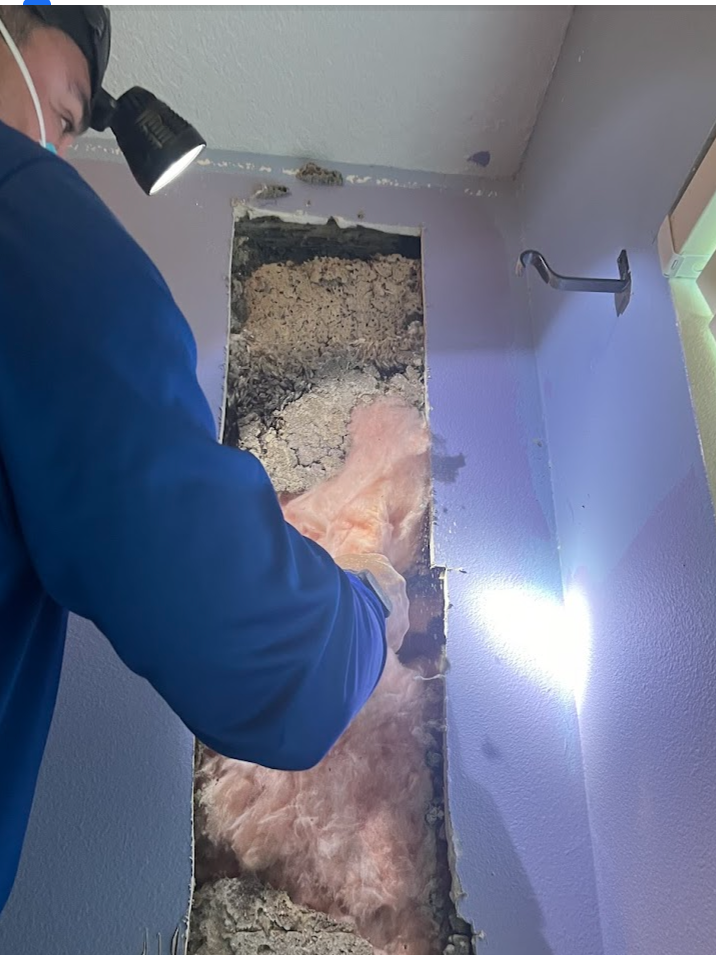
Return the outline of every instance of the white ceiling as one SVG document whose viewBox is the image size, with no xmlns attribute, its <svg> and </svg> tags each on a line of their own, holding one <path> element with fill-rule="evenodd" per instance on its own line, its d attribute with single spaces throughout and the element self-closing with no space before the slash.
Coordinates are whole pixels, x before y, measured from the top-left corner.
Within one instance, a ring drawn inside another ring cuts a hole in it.
<svg viewBox="0 0 716 955">
<path fill-rule="evenodd" d="M 517 172 L 557 58 L 573 7 L 419 6 L 392 7 L 322 6 L 171 6 L 113 6 L 113 54 L 105 85 L 116 96 L 134 83 L 148 87 L 198 127 L 212 148 L 264 154 L 447 173 L 474 173 L 495 178 L 510 178 Z M 468 159 L 478 153 L 490 154 L 486 167 Z"/>
</svg>

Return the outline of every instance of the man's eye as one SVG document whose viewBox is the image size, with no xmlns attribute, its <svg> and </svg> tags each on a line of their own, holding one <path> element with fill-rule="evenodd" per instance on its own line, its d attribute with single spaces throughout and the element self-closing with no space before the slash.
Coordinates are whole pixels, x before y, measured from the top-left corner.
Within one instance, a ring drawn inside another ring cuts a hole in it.
<svg viewBox="0 0 716 955">
<path fill-rule="evenodd" d="M 72 120 L 68 118 L 64 117 L 61 119 L 63 135 L 72 135 L 74 132 L 74 124 Z"/>
</svg>

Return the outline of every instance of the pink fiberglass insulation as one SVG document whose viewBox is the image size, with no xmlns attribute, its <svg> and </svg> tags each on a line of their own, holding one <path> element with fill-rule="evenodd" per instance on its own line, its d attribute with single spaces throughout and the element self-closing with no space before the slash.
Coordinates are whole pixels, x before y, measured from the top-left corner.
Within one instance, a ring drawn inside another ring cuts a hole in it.
<svg viewBox="0 0 716 955">
<path fill-rule="evenodd" d="M 423 418 L 417 410 L 395 401 L 385 400 L 354 409 L 350 424 L 351 446 L 344 466 L 339 474 L 288 503 L 284 508 L 285 518 L 306 536 L 319 543 L 334 556 L 365 553 L 383 553 L 401 573 L 405 573 L 416 559 L 427 505 L 428 483 L 428 434 Z"/>
<path fill-rule="evenodd" d="M 437 929 L 429 903 L 437 891 L 436 838 L 425 817 L 434 793 L 425 753 L 436 744 L 428 728 L 441 718 L 439 695 L 420 673 L 401 664 L 394 652 L 389 651 L 385 672 L 371 700 L 322 763 L 310 771 L 286 774 L 208 753 L 201 770 L 201 801 L 207 836 L 218 850 L 230 849 L 242 871 L 255 873 L 274 887 L 286 890 L 295 902 L 351 922 L 380 954 L 428 955 L 436 949 Z M 351 423 L 351 449 L 340 474 L 285 505 L 286 519 L 335 555 L 376 551 L 384 554 L 405 573 L 418 557 L 428 498 L 428 433 L 423 417 L 414 409 L 387 401 L 355 410 Z"/>
</svg>

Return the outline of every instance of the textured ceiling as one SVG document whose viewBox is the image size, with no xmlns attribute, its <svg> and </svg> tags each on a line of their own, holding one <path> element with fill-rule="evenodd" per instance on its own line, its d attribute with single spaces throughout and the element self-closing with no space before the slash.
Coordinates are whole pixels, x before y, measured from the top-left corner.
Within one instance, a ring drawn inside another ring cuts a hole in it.
<svg viewBox="0 0 716 955">
<path fill-rule="evenodd" d="M 105 85 L 116 95 L 135 83 L 150 88 L 198 126 L 211 148 L 445 173 L 475 172 L 488 177 L 509 178 L 517 172 L 562 43 L 572 8 L 551 6 L 516 7 L 156 6 L 113 6 L 113 56 Z"/>
</svg>

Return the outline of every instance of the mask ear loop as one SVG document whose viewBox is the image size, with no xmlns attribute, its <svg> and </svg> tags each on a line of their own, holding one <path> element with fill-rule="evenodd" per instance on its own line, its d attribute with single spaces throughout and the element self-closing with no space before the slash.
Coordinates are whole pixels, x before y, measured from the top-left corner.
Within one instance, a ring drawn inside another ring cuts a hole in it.
<svg viewBox="0 0 716 955">
<path fill-rule="evenodd" d="M 44 119 L 35 86 L 31 76 L 23 58 L 18 48 L 2 20 L 0 18 L 0 33 L 3 37 L 21 72 L 29 90 L 37 116 L 40 132 L 40 140 L 43 147 L 47 148 L 46 134 L 45 129 Z"/>
</svg>

